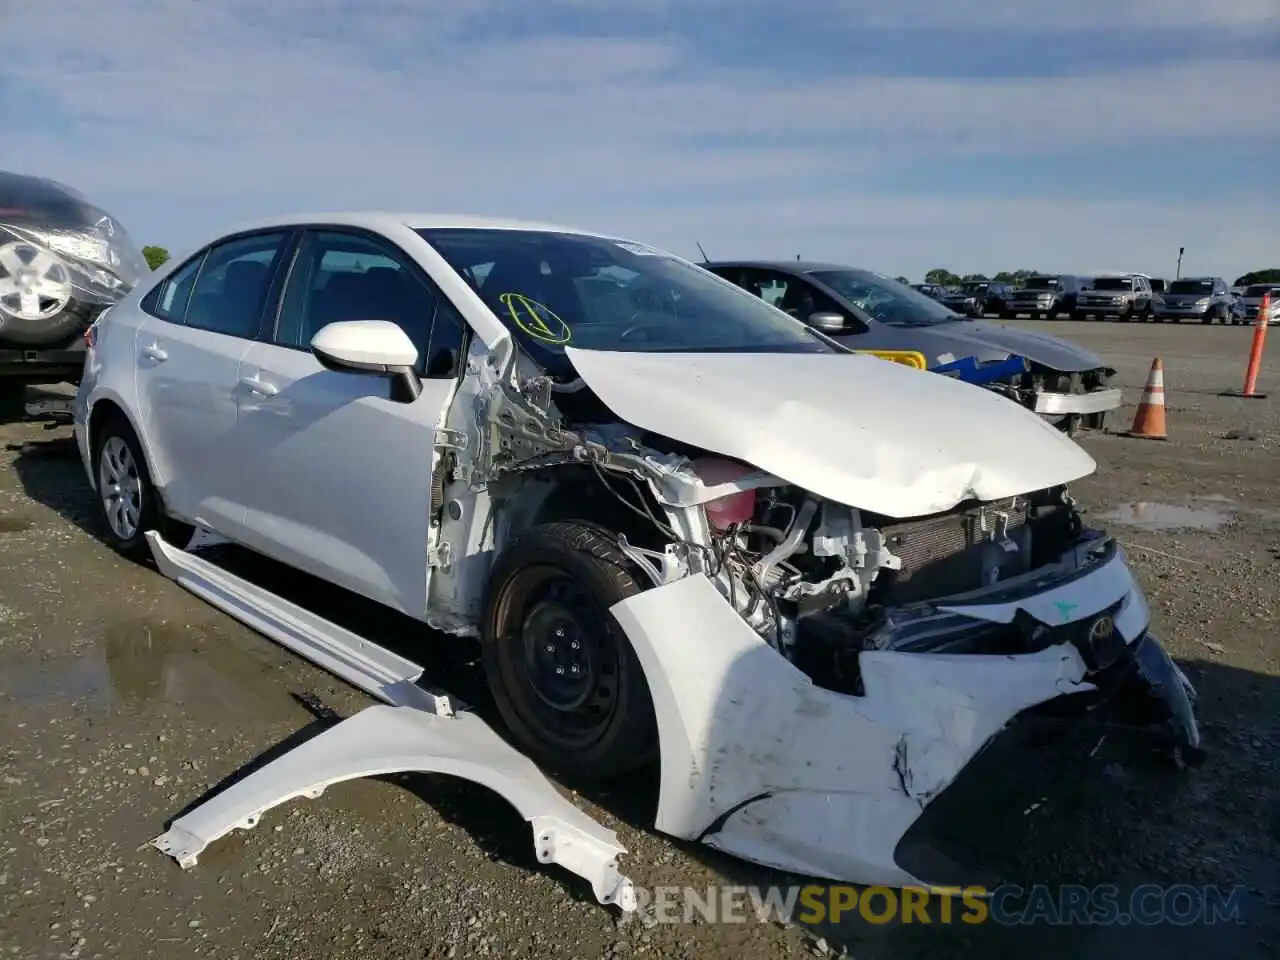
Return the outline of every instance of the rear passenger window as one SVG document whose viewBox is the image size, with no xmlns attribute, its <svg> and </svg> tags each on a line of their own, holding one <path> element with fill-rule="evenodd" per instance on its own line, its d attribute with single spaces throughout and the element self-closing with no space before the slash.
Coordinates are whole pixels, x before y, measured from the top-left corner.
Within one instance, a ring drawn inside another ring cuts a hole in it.
<svg viewBox="0 0 1280 960">
<path fill-rule="evenodd" d="M 146 296 L 140 305 L 144 311 L 174 323 L 182 323 L 192 294 L 192 289 L 201 266 L 207 253 L 202 253 L 174 271 L 160 286 Z"/>
<path fill-rule="evenodd" d="M 288 234 L 280 232 L 239 237 L 212 248 L 206 257 L 195 283 L 186 312 L 186 325 L 216 333 L 243 338 L 253 338 L 258 334 L 266 294 L 276 263 Z"/>
</svg>

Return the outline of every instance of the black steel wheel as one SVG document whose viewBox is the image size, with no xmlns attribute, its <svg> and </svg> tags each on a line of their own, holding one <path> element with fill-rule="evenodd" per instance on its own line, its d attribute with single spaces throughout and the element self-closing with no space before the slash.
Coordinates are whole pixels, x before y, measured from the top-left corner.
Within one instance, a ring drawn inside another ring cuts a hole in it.
<svg viewBox="0 0 1280 960">
<path fill-rule="evenodd" d="M 657 730 L 646 678 L 630 643 L 608 610 L 610 606 L 641 591 L 630 562 L 604 530 L 585 523 L 557 522 L 532 527 L 499 556 L 489 581 L 482 624 L 482 652 L 487 682 L 501 716 L 520 746 L 543 765 L 594 780 L 612 779 L 653 761 L 657 754 Z"/>
</svg>

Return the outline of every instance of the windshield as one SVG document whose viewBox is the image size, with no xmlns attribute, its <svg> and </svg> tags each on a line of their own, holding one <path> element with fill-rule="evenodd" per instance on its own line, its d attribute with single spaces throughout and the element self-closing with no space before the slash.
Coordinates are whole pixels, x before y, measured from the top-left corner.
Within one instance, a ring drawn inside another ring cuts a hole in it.
<svg viewBox="0 0 1280 960">
<path fill-rule="evenodd" d="M 1273 294 L 1273 299 L 1280 290 L 1280 285 L 1270 284 L 1264 284 L 1262 285 L 1251 285 L 1245 291 L 1243 296 L 1247 298 L 1262 298 L 1265 294 L 1269 292 Z"/>
<path fill-rule="evenodd" d="M 854 306 L 877 321 L 888 324 L 913 326 L 955 322 L 965 319 L 937 301 L 895 280 L 867 271 L 847 269 L 835 271 L 817 271 L 811 274 L 813 278 L 829 287 Z"/>
<path fill-rule="evenodd" d="M 1100 291 L 1127 291 L 1132 289 L 1133 282 L 1130 278 L 1116 277 L 1101 277 L 1096 279 L 1093 284 L 1094 289 Z"/>
<path fill-rule="evenodd" d="M 989 288 L 989 284 L 984 282 L 970 282 L 962 285 L 961 288 L 961 292 L 968 293 L 974 293 L 984 291 Z"/>
<path fill-rule="evenodd" d="M 1025 280 L 1023 285 L 1025 289 L 1038 290 L 1048 290 L 1057 289 L 1060 285 L 1059 281 L 1057 277 L 1043 276 L 1041 277 L 1030 277 Z"/>
<path fill-rule="evenodd" d="M 424 229 L 416 231 L 468 282 L 532 357 L 551 373 L 572 374 L 564 347 L 629 352 L 793 352 L 830 353 L 839 350 L 801 323 L 747 291 L 701 268 L 641 244 L 569 233 L 495 229 Z"/>
<path fill-rule="evenodd" d="M 1177 280 L 1170 284 L 1168 292 L 1175 294 L 1210 294 L 1213 290 L 1213 280 Z"/>
</svg>

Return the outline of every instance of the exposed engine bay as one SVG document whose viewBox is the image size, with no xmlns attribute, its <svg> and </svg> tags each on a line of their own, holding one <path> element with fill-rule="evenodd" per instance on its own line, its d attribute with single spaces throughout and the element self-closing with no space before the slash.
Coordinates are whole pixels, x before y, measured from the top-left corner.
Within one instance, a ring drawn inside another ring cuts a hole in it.
<svg viewBox="0 0 1280 960">
<path fill-rule="evenodd" d="M 988 588 L 1054 562 L 1080 540 L 1084 530 L 1065 487 L 1056 488 L 994 504 L 966 504 L 944 514 L 904 521 L 878 516 L 812 497 L 791 486 L 746 491 L 705 505 L 714 553 L 719 561 L 717 582 L 744 619 L 765 639 L 826 688 L 858 693 L 857 651 L 897 648 L 884 629 L 890 612 Z M 692 463 L 699 476 L 733 469 L 727 461 L 707 459 Z M 1027 643 L 1002 643 L 1005 652 L 1024 652 L 1033 648 L 1029 638 Z"/>
<path fill-rule="evenodd" d="M 544 516 L 547 504 L 568 490 L 572 509 L 613 517 L 605 522 L 624 551 L 657 587 L 696 573 L 706 574 L 740 617 L 773 648 L 827 689 L 857 694 L 859 651 L 898 648 L 889 615 L 995 586 L 1053 563 L 1089 536 L 1064 485 L 990 503 L 967 502 L 940 514 L 904 520 L 878 515 L 827 500 L 752 467 L 613 420 L 582 384 L 561 385 L 533 376 L 516 389 L 498 388 L 487 394 L 481 430 L 482 444 L 450 451 L 435 487 L 434 510 L 456 495 L 458 481 L 488 481 L 488 495 L 504 505 L 490 532 L 496 546 Z M 452 617 L 436 626 L 464 633 L 480 599 L 473 588 L 453 577 Z M 1014 652 L 1035 649 L 1031 636 L 999 635 L 965 639 L 976 652 Z M 443 537 L 476 543 L 476 532 L 454 534 L 448 515 L 440 517 Z M 926 643 L 915 633 L 913 649 L 933 649 L 956 639 L 945 633 Z M 443 592 L 450 577 L 443 571 L 434 588 Z M 567 425 L 558 408 L 577 416 Z M 443 552 L 456 555 L 451 542 Z"/>
</svg>

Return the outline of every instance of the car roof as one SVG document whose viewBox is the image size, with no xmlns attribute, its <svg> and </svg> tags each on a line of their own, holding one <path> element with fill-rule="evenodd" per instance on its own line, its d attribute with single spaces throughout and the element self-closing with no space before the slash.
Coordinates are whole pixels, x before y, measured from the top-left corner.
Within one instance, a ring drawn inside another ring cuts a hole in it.
<svg viewBox="0 0 1280 960">
<path fill-rule="evenodd" d="M 462 214 L 373 211 L 318 212 L 278 215 L 234 224 L 223 231 L 222 235 L 275 227 L 287 227 L 316 223 L 363 227 L 381 231 L 391 228 L 407 227 L 411 229 L 482 229 L 540 231 L 565 233 L 614 239 L 622 239 L 580 228 L 546 222 L 478 216 Z"/>
<path fill-rule="evenodd" d="M 795 274 L 805 274 L 820 271 L 863 269 L 840 264 L 816 261 L 776 260 L 717 260 L 701 262 L 701 266 L 708 268 L 721 267 L 753 268 L 768 269 Z"/>
</svg>

